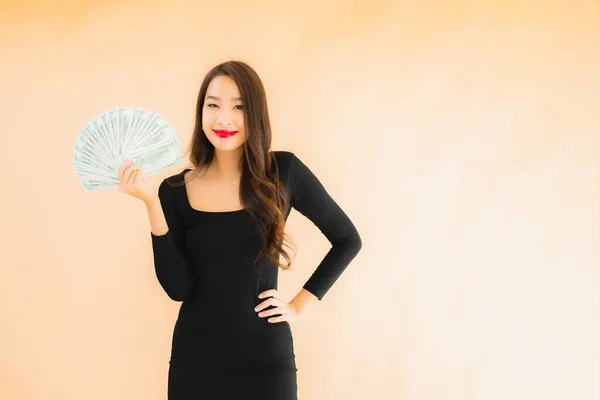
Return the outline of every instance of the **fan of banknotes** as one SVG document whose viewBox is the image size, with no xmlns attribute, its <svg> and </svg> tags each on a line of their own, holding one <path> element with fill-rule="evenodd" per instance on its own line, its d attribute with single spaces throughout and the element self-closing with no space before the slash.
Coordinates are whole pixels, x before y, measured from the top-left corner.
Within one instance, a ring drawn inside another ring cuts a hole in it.
<svg viewBox="0 0 600 400">
<path fill-rule="evenodd" d="M 147 176 L 178 164 L 181 159 L 181 146 L 174 129 L 164 118 L 153 112 L 146 111 L 138 107 L 120 107 L 106 112 L 95 117 L 81 131 L 74 147 L 73 162 L 78 178 L 86 191 L 94 191 L 118 186 L 118 172 L 120 167 L 125 160 L 132 160 L 139 165 L 143 173 Z"/>
</svg>

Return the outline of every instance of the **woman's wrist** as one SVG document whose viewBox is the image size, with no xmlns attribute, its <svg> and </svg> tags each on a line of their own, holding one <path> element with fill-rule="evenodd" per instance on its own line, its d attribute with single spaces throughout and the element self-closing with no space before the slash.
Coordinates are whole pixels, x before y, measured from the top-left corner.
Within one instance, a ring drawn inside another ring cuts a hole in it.
<svg viewBox="0 0 600 400">
<path fill-rule="evenodd" d="M 313 294 L 304 288 L 303 287 L 300 291 L 289 303 L 293 306 L 296 311 L 297 315 L 301 316 L 305 315 L 310 307 L 313 303 L 318 302 L 318 298 Z"/>
</svg>

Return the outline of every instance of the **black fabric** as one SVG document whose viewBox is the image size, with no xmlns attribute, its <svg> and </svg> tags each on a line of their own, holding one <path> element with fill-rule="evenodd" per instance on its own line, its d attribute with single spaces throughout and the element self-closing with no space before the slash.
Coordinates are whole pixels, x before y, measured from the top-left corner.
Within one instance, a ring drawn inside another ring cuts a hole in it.
<svg viewBox="0 0 600 400">
<path fill-rule="evenodd" d="M 259 250 L 260 238 L 246 210 L 215 212 L 192 209 L 185 186 L 173 186 L 168 182 L 181 183 L 185 171 L 167 178 L 161 183 L 158 193 L 169 228 L 166 234 L 159 236 L 151 234 L 155 271 L 160 285 L 171 299 L 182 302 L 173 333 L 168 386 L 169 400 L 259 398 L 265 400 L 297 400 L 295 356 L 291 329 L 288 322 L 270 323 L 267 317 L 259 317 L 253 308 L 266 299 L 258 299 L 258 294 L 268 289 L 277 288 L 278 268 L 264 257 L 255 265 L 252 260 Z M 303 287 L 321 300 L 360 250 L 362 245 L 361 239 L 353 223 L 327 192 L 316 176 L 294 153 L 275 150 L 274 155 L 279 171 L 279 178 L 286 187 L 292 207 L 312 221 L 333 245 Z M 289 217 L 290 207 L 284 216 Z"/>
</svg>

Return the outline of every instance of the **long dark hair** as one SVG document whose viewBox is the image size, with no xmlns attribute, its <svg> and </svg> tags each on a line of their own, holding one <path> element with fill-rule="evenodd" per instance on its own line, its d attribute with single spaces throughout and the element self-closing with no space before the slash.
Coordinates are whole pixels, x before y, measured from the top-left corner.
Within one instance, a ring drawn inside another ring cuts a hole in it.
<svg viewBox="0 0 600 400">
<path fill-rule="evenodd" d="M 242 99 L 246 137 L 244 145 L 244 154 L 240 161 L 242 172 L 239 190 L 241 203 L 250 215 L 261 237 L 262 243 L 261 249 L 255 258 L 254 263 L 266 255 L 273 264 L 284 269 L 291 269 L 291 258 L 283 247 L 286 241 L 294 242 L 284 231 L 285 225 L 285 214 L 291 205 L 284 184 L 278 179 L 279 169 L 274 155 L 270 151 L 272 136 L 265 89 L 261 80 L 253 68 L 243 62 L 234 60 L 222 63 L 212 68 L 205 77 L 200 88 L 197 101 L 195 123 L 190 148 L 186 154 L 190 153 L 190 163 L 197 168 L 188 175 L 193 176 L 205 165 L 209 165 L 213 158 L 215 149 L 202 130 L 202 113 L 208 85 L 217 76 L 230 76 L 238 86 Z M 280 254 L 287 260 L 286 265 L 279 262 Z M 270 168 L 275 165 L 275 172 Z"/>
</svg>

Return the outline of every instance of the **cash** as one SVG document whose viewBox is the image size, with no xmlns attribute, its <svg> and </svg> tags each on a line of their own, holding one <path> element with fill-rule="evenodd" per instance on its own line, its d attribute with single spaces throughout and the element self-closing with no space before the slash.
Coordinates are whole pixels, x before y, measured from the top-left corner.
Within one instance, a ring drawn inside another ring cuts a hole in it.
<svg viewBox="0 0 600 400">
<path fill-rule="evenodd" d="M 181 146 L 174 129 L 163 117 L 156 113 L 147 111 L 138 107 L 120 107 L 105 112 L 93 118 L 80 132 L 74 147 L 73 162 L 77 176 L 86 191 L 94 191 L 118 186 L 119 179 L 118 174 L 119 168 L 125 160 L 132 160 L 139 165 L 145 176 L 150 175 L 178 164 L 181 160 Z"/>
</svg>

